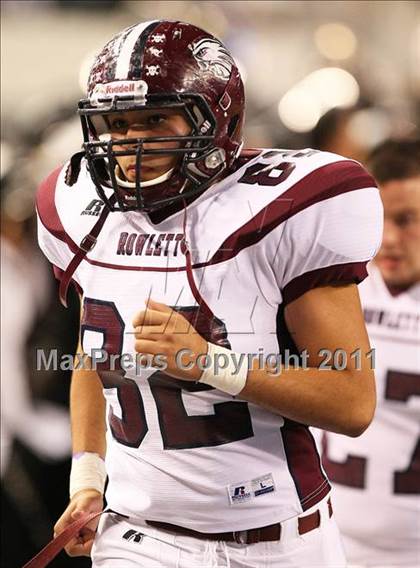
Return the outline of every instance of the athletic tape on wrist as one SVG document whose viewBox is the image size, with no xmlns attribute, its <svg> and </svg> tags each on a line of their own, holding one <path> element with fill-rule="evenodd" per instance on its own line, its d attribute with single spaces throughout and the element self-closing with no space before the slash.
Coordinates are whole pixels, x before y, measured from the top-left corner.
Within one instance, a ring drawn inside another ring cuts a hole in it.
<svg viewBox="0 0 420 568">
<path fill-rule="evenodd" d="M 226 348 L 213 344 L 209 342 L 207 356 L 211 364 L 208 368 L 204 369 L 201 377 L 198 382 L 205 383 L 231 395 L 236 396 L 242 391 L 246 383 L 248 371 L 248 364 L 242 364 L 239 369 L 235 365 L 232 358 L 232 351 Z M 220 364 L 222 360 L 227 363 L 221 368 Z M 235 359 L 240 360 L 239 356 Z"/>
<path fill-rule="evenodd" d="M 105 462 L 97 453 L 83 452 L 73 456 L 70 477 L 70 486 L 69 491 L 71 500 L 77 492 L 86 489 L 93 489 L 103 494 L 106 478 Z"/>
</svg>

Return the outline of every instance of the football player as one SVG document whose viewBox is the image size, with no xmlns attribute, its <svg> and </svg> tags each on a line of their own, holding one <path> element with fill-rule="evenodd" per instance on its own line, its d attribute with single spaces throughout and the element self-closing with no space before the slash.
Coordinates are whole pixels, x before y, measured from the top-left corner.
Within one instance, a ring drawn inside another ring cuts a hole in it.
<svg viewBox="0 0 420 568">
<path fill-rule="evenodd" d="M 373 152 L 370 158 L 370 169 L 380 186 L 385 215 L 384 234 L 382 246 L 374 261 L 369 266 L 369 277 L 360 286 L 361 298 L 370 339 L 375 351 L 378 403 L 375 419 L 367 432 L 355 441 L 329 433 L 325 438 L 324 464 L 331 480 L 335 482 L 334 497 L 339 525 L 343 533 L 346 551 L 351 562 L 363 566 L 418 566 L 420 562 L 420 224 L 420 140 L 405 141 L 386 141 Z"/>
<path fill-rule="evenodd" d="M 90 73 L 87 97 L 78 104 L 84 135 L 83 151 L 52 173 L 40 187 L 37 200 L 40 246 L 56 268 L 63 301 L 71 280 L 80 288 L 83 300 L 78 361 L 89 358 L 91 367 L 81 366 L 74 373 L 71 389 L 72 434 L 74 456 L 70 481 L 70 504 L 54 528 L 57 535 L 82 514 L 102 510 L 105 476 L 109 481 L 105 499 L 111 511 L 102 516 L 98 527 L 87 525 L 66 547 L 71 556 L 91 553 L 94 567 L 293 566 L 345 566 L 345 561 L 329 495 L 330 489 L 308 425 L 358 437 L 371 422 L 375 405 L 374 377 L 368 353 L 370 349 L 356 286 L 366 275 L 366 264 L 379 248 L 382 229 L 382 206 L 374 180 L 357 162 L 329 153 L 272 149 L 243 150 L 244 91 L 239 71 L 230 53 L 218 39 L 191 24 L 159 20 L 134 25 L 113 37 L 98 55 Z M 301 366 L 275 368 L 278 354 L 308 350 Z M 339 348 L 345 360 L 340 369 L 319 370 L 318 365 Z M 361 354 L 358 366 L 351 355 L 357 348 Z"/>
</svg>

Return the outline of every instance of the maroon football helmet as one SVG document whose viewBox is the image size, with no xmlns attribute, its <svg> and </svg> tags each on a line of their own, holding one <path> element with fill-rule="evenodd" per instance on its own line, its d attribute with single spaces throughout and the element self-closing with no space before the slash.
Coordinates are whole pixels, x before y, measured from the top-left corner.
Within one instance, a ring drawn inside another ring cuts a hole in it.
<svg viewBox="0 0 420 568">
<path fill-rule="evenodd" d="M 122 31 L 111 39 L 96 58 L 89 76 L 87 99 L 81 100 L 79 105 L 84 137 L 84 149 L 89 171 L 100 197 L 111 210 L 141 210 L 149 212 L 162 208 L 179 199 L 187 199 L 203 191 L 228 171 L 241 150 L 244 113 L 244 90 L 239 71 L 231 55 L 219 40 L 203 30 L 187 23 L 161 20 L 137 24 Z M 107 133 L 107 116 L 114 111 L 170 108 L 182 113 L 191 129 L 187 136 L 177 136 L 132 138 L 115 141 Z M 142 157 L 151 154 L 176 154 L 180 157 L 176 167 L 166 175 L 150 182 L 141 182 Z M 116 156 L 136 155 L 136 183 L 124 182 L 116 173 L 118 169 Z M 152 142 L 176 142 L 171 149 L 151 149 L 143 145 Z"/>
</svg>

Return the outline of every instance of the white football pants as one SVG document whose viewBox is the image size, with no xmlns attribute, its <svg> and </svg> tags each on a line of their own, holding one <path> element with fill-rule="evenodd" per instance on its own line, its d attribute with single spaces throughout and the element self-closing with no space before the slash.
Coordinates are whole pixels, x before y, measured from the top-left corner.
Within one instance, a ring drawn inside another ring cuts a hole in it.
<svg viewBox="0 0 420 568">
<path fill-rule="evenodd" d="M 321 523 L 319 527 L 303 535 L 298 534 L 297 519 L 290 519 L 282 523 L 281 540 L 246 545 L 216 541 L 202 540 L 187 536 L 176 535 L 165 530 L 153 528 L 114 514 L 106 514 L 101 517 L 92 552 L 92 568 L 316 568 L 345 568 L 346 563 L 340 536 L 333 516 L 329 517 L 326 498 L 312 509 L 320 509 Z"/>
<path fill-rule="evenodd" d="M 420 565 L 420 541 L 417 549 L 413 551 L 413 548 L 404 549 L 399 545 L 398 536 L 398 525 L 396 525 L 396 539 L 389 539 L 387 546 L 382 548 L 370 542 L 364 542 L 361 540 L 357 540 L 345 535 L 342 535 L 343 544 L 345 549 L 349 564 L 349 568 L 418 568 Z"/>
</svg>

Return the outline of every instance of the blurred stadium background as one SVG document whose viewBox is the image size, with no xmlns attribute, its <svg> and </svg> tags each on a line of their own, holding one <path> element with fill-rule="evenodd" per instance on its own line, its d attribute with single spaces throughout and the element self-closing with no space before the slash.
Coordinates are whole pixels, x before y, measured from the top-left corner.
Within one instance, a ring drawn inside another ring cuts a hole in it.
<svg viewBox="0 0 420 568">
<path fill-rule="evenodd" d="M 35 347 L 58 347 L 62 353 L 73 352 L 77 333 L 78 301 L 74 293 L 69 311 L 58 306 L 54 278 L 37 252 L 32 201 L 38 183 L 48 172 L 80 147 L 81 133 L 75 110 L 78 99 L 82 97 L 93 54 L 117 31 L 136 22 L 155 18 L 182 19 L 205 28 L 222 38 L 239 62 L 245 81 L 248 102 L 247 111 L 246 146 L 297 148 L 312 146 L 331 150 L 362 160 L 371 148 L 388 136 L 419 135 L 420 99 L 420 1 L 199 1 L 47 0 L 40 1 L 6 0 L 1 2 L 1 110 L 2 382 L 2 466 L 1 495 L 3 512 L 1 567 L 18 567 L 50 539 L 52 526 L 66 504 L 70 452 L 67 408 L 69 372 L 35 371 Z M 69 559 L 63 553 L 51 566 L 90 566 L 88 559 Z"/>
</svg>

